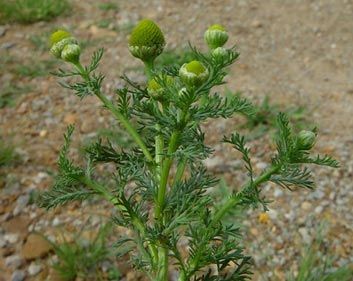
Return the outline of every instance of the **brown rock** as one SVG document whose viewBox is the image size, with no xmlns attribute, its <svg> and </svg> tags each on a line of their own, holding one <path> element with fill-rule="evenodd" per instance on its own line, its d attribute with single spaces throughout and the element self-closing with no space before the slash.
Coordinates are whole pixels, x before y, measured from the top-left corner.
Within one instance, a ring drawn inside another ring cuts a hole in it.
<svg viewBox="0 0 353 281">
<path fill-rule="evenodd" d="M 26 242 L 23 246 L 22 251 L 22 255 L 26 260 L 30 260 L 43 257 L 44 256 L 52 249 L 52 245 L 44 238 L 40 235 L 31 233 L 28 237 Z"/>
<path fill-rule="evenodd" d="M 27 232 L 28 226 L 31 221 L 29 217 L 24 215 L 20 216 L 18 216 L 11 219 L 3 224 L 3 228 L 4 228 L 6 232 L 11 233 L 18 233 L 23 238 L 25 238 L 28 232 L 28 230 Z"/>
<path fill-rule="evenodd" d="M 76 122 L 77 118 L 75 114 L 67 114 L 64 118 L 64 123 L 68 125 L 70 124 L 74 124 Z"/>
</svg>

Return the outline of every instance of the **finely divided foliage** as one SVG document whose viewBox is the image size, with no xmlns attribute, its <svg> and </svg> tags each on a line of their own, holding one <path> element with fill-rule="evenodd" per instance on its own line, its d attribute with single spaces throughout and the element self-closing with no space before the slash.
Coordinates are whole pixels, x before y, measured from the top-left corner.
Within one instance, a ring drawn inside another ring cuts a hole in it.
<svg viewBox="0 0 353 281">
<path fill-rule="evenodd" d="M 74 91 L 81 99 L 89 95 L 95 95 L 114 116 L 135 143 L 130 147 L 117 147 L 111 139 L 100 139 L 86 149 L 87 162 L 86 167 L 79 167 L 68 158 L 69 145 L 74 128 L 70 126 L 65 136 L 65 142 L 59 157 L 59 173 L 52 189 L 42 194 L 40 205 L 48 209 L 76 200 L 83 201 L 94 195 L 101 196 L 112 203 L 118 211 L 112 220 L 117 224 L 134 230 L 135 237 L 119 239 L 116 244 L 121 255 L 130 252 L 131 261 L 138 270 L 144 271 L 151 280 L 167 281 L 169 270 L 177 270 L 179 281 L 234 280 L 249 280 L 251 275 L 251 258 L 243 253 L 241 231 L 232 225 L 224 222 L 223 218 L 236 209 L 262 205 L 266 210 L 267 202 L 260 188 L 263 183 L 271 181 L 291 190 L 295 187 L 314 188 L 310 170 L 302 165 L 313 164 L 338 167 L 338 163 L 329 156 L 311 156 L 309 150 L 315 143 L 298 138 L 298 134 L 291 130 L 286 114 L 278 114 L 277 154 L 273 158 L 271 166 L 257 175 L 253 170 L 250 151 L 245 142 L 245 138 L 236 132 L 229 137 L 225 136 L 222 142 L 230 144 L 241 153 L 250 179 L 219 206 L 213 202 L 212 190 L 220 185 L 218 180 L 208 172 L 203 163 L 214 151 L 204 143 L 205 136 L 201 126 L 207 119 L 230 118 L 235 114 L 254 115 L 254 108 L 248 100 L 237 96 L 225 97 L 212 91 L 215 86 L 223 84 L 226 73 L 225 68 L 233 63 L 239 56 L 235 47 L 227 50 L 223 46 L 227 38 L 216 30 L 208 33 L 206 40 L 212 40 L 209 51 L 206 55 L 191 46 L 195 60 L 191 64 L 199 67 L 196 73 L 186 64 L 181 72 L 177 66 L 169 66 L 157 71 L 153 63 L 156 54 L 147 51 L 154 46 L 131 46 L 145 64 L 147 80 L 153 80 L 153 88 L 147 89 L 148 85 L 140 85 L 123 76 L 127 86 L 117 91 L 111 100 L 102 91 L 103 75 L 96 72 L 103 54 L 103 48 L 94 53 L 90 65 L 85 67 L 79 62 L 70 62 L 75 70 L 68 71 L 61 69 L 56 75 L 63 78 L 78 77 L 79 81 L 74 83 L 62 82 L 63 86 Z M 109 163 L 115 165 L 116 169 L 109 179 L 102 178 L 95 170 L 97 163 Z M 158 95 L 153 95 L 153 89 L 158 89 Z M 299 146 L 305 141 L 306 148 Z M 147 25 L 152 21 L 143 21 Z M 133 31 L 131 36 L 138 34 Z"/>
</svg>

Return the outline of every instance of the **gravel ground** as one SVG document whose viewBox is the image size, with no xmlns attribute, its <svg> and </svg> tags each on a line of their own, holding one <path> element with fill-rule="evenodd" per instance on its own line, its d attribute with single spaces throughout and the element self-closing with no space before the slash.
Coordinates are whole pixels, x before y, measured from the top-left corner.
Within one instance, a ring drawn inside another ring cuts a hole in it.
<svg viewBox="0 0 353 281">
<path fill-rule="evenodd" d="M 157 21 L 165 33 L 169 48 L 184 47 L 188 40 L 201 48 L 205 48 L 202 37 L 205 29 L 213 23 L 221 23 L 229 29 L 230 43 L 236 42 L 242 55 L 231 69 L 227 85 L 229 89 L 240 91 L 254 101 L 262 100 L 265 94 L 269 94 L 271 100 L 283 106 L 292 105 L 306 106 L 309 116 L 319 127 L 320 135 L 316 152 L 333 154 L 341 163 L 342 168 L 336 170 L 315 168 L 314 172 L 318 188 L 313 192 L 299 190 L 291 193 L 270 185 L 263 187 L 269 198 L 273 200 L 266 220 L 259 220 L 260 210 L 250 211 L 244 224 L 248 243 L 247 250 L 255 258 L 255 274 L 253 280 L 285 280 L 285 273 L 296 270 L 301 250 L 305 244 L 310 244 L 321 222 L 327 223 L 325 243 L 335 260 L 335 266 L 353 263 L 353 217 L 352 213 L 353 195 L 352 183 L 353 169 L 353 121 L 351 117 L 353 100 L 353 37 L 353 2 L 349 0 L 331 0 L 239 1 L 204 0 L 200 1 L 120 1 L 118 11 L 101 11 L 95 1 L 73 1 L 73 13 L 69 16 L 59 18 L 49 23 L 40 22 L 29 26 L 14 25 L 0 26 L 0 52 L 2 58 L 10 57 L 25 64 L 51 59 L 49 55 L 31 43 L 32 36 L 43 36 L 59 25 L 66 27 L 82 40 L 89 40 L 83 59 L 87 62 L 90 53 L 98 46 L 104 46 L 106 50 L 101 69 L 107 76 L 105 87 L 108 92 L 119 84 L 119 75 L 126 70 L 139 80 L 142 76 L 134 70 L 140 64 L 128 54 L 126 41 L 129 28 L 140 19 L 147 17 Z M 31 205 L 31 191 L 48 189 L 51 182 L 51 174 L 56 168 L 55 163 L 58 151 L 62 143 L 62 135 L 67 124 L 76 123 L 82 136 L 76 135 L 74 147 L 94 136 L 98 127 L 110 128 L 113 121 L 93 97 L 81 102 L 74 96 L 57 85 L 56 78 L 45 76 L 33 78 L 19 77 L 3 68 L 0 72 L 0 86 L 8 83 L 19 86 L 30 85 L 28 91 L 17 98 L 15 106 L 0 109 L 0 134 L 15 143 L 20 159 L 14 166 L 2 170 L 7 182 L 0 184 L 0 280 L 57 280 L 47 265 L 53 260 L 50 244 L 31 232 L 37 231 L 58 239 L 58 233 L 68 233 L 85 225 L 89 216 L 94 215 L 89 224 L 94 228 L 110 214 L 109 206 L 102 204 L 99 211 L 86 204 L 82 206 L 77 204 L 47 213 Z M 215 157 L 205 163 L 216 174 L 227 172 L 226 181 L 231 186 L 237 186 L 244 178 L 244 173 L 239 168 L 238 155 L 229 151 L 227 147 L 216 145 Z M 260 169 L 266 166 L 273 148 L 269 136 L 250 142 L 255 166 Z M 205 125 L 209 134 L 208 142 L 215 145 L 224 133 L 230 133 L 237 125 L 238 120 L 225 122 L 221 120 Z M 120 266 L 126 280 L 136 280 L 137 276 L 130 272 L 123 262 Z M 99 23 L 104 19 L 112 19 L 108 28 L 99 28 Z"/>
</svg>

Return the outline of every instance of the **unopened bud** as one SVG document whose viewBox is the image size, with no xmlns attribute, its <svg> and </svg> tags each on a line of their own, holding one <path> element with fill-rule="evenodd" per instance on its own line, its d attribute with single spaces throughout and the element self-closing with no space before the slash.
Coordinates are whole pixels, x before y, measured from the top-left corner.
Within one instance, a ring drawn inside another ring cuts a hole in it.
<svg viewBox="0 0 353 281">
<path fill-rule="evenodd" d="M 299 132 L 297 139 L 297 145 L 298 149 L 303 150 L 309 150 L 314 146 L 316 139 L 316 135 L 314 132 L 310 131 L 303 130 Z"/>
<path fill-rule="evenodd" d="M 179 75 L 182 82 L 186 85 L 190 87 L 194 87 L 193 86 L 197 87 L 203 84 L 207 80 L 209 76 L 209 72 L 207 69 L 201 62 L 195 60 L 188 63 L 183 64 L 179 71 Z"/>
<path fill-rule="evenodd" d="M 228 58 L 229 54 L 228 50 L 223 47 L 217 47 L 216 49 L 212 50 L 211 55 L 214 60 L 218 63 L 220 63 L 224 61 Z"/>
<path fill-rule="evenodd" d="M 216 48 L 224 46 L 228 39 L 228 34 L 223 26 L 216 24 L 214 25 L 213 25 L 207 29 L 204 35 L 204 38 L 206 42 L 210 49 L 216 49 Z"/>
<path fill-rule="evenodd" d="M 62 56 L 62 52 L 66 45 L 71 44 L 76 44 L 78 43 L 76 39 L 72 37 L 67 37 L 69 38 L 65 38 L 56 43 L 51 47 L 50 52 L 57 58 L 61 58 Z"/>
<path fill-rule="evenodd" d="M 61 56 L 62 59 L 68 62 L 75 64 L 79 63 L 80 53 L 81 55 L 81 49 L 79 45 L 75 44 L 67 44 L 62 51 Z"/>
</svg>

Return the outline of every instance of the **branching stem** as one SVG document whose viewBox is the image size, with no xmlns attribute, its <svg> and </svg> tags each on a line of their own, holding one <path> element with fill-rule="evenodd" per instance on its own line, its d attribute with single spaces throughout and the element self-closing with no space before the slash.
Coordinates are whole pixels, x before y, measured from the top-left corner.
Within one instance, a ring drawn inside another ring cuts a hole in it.
<svg viewBox="0 0 353 281">
<path fill-rule="evenodd" d="M 97 90 L 95 94 L 102 102 L 122 124 L 130 135 L 141 149 L 145 156 L 149 162 L 153 162 L 153 158 L 148 149 L 146 145 L 136 130 L 125 116 L 119 112 L 112 102 L 108 99 L 107 100 L 106 96 L 101 93 L 101 91 Z M 87 72 L 81 64 L 77 64 L 76 67 L 86 81 L 90 80 L 89 74 Z"/>
</svg>

